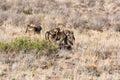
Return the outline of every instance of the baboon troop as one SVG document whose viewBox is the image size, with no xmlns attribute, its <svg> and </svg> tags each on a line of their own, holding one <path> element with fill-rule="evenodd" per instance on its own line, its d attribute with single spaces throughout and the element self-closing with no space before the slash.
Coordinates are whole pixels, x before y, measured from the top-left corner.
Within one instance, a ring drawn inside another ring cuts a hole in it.
<svg viewBox="0 0 120 80">
<path fill-rule="evenodd" d="M 55 29 L 50 30 L 45 33 L 45 39 L 51 42 L 57 43 L 59 45 L 60 49 L 63 48 L 71 49 L 71 48 L 74 44 L 75 43 L 75 39 L 73 31 L 67 30 L 62 30 L 61 32 L 60 28 L 53 28 Z"/>
<path fill-rule="evenodd" d="M 52 43 L 57 44 L 61 50 L 62 47 L 63 48 L 71 49 L 75 42 L 75 39 L 73 31 L 69 30 L 62 30 L 59 28 L 54 28 L 48 31 L 46 31 L 45 35 L 45 39 Z M 34 33 L 32 34 L 39 33 L 40 33 L 42 29 L 42 27 L 41 26 L 29 25 L 28 25 L 25 33 L 30 33 L 28 34 Z"/>
<path fill-rule="evenodd" d="M 28 25 L 27 26 L 25 33 L 28 33 L 29 35 L 33 33 L 33 34 L 37 33 L 38 34 L 41 32 L 42 28 L 41 26 L 37 26 L 30 24 Z"/>
</svg>

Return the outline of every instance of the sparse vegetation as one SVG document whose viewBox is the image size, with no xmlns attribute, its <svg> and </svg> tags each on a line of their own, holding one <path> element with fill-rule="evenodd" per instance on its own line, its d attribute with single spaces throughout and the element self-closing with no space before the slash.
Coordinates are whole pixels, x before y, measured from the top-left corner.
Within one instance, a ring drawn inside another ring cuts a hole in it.
<svg viewBox="0 0 120 80">
<path fill-rule="evenodd" d="M 120 80 L 120 7 L 120 0 L 0 0 L 0 80 Z M 73 31 L 75 36 L 75 44 L 72 50 L 66 50 L 64 49 L 57 51 L 56 46 L 44 40 L 45 32 L 59 26 L 62 29 L 69 29 Z M 29 35 L 25 34 L 25 30 L 28 24 L 41 25 L 42 29 L 43 29 L 39 35 L 33 34 Z"/>
<path fill-rule="evenodd" d="M 84 27 L 89 27 L 89 29 L 101 30 L 104 27 L 110 27 L 108 28 L 118 27 L 119 23 L 119 11 L 118 7 L 119 1 L 105 1 L 97 0 L 99 1 L 91 0 L 84 1 L 84 0 L 69 1 L 49 0 L 50 1 L 46 0 L 45 1 L 39 0 L 34 1 L 32 0 L 31 1 L 27 0 L 28 1 L 23 0 L 19 1 L 15 0 L 10 1 L 8 0 L 1 0 L 0 3 L 0 10 L 1 14 L 6 13 L 4 12 L 9 13 L 11 14 L 7 14 L 6 19 L 2 18 L 0 18 L 0 21 L 4 21 L 3 22 L 7 20 L 11 20 L 11 23 L 15 24 L 13 25 L 21 26 L 21 23 L 24 26 L 31 22 L 28 20 L 26 20 L 30 17 L 34 17 L 33 21 L 34 24 L 38 24 L 40 22 L 35 20 L 40 20 L 41 24 L 43 24 L 51 27 L 52 26 L 57 25 L 60 23 L 65 25 L 64 27 L 69 25 L 70 26 L 75 28 Z M 19 16 L 24 16 L 24 20 L 23 19 L 21 21 L 21 17 Z M 34 15 L 35 16 L 37 17 L 35 19 Z M 17 24 L 18 21 L 20 24 Z M 22 22 L 24 21 L 24 23 Z M 31 16 L 28 16 L 29 15 Z"/>
</svg>

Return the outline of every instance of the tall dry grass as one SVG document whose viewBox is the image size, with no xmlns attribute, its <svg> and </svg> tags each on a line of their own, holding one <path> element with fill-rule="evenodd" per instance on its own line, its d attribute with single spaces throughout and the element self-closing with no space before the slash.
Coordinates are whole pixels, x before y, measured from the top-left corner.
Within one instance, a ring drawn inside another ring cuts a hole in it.
<svg viewBox="0 0 120 80">
<path fill-rule="evenodd" d="M 5 23 L 2 23 L 6 21 L 6 20 L 10 20 L 11 24 L 12 24 L 15 26 L 22 26 L 22 27 L 26 26 L 26 24 L 32 23 L 36 24 L 40 24 L 40 23 L 49 27 L 60 24 L 64 24 L 65 26 L 78 27 L 78 28 L 80 27 L 94 29 L 100 30 L 104 27 L 112 28 L 115 30 L 119 31 L 119 6 L 120 2 L 119 1 L 99 0 L 78 0 L 72 1 L 74 0 L 63 1 L 65 0 L 47 0 L 43 1 L 39 0 L 33 1 L 35 0 L 10 0 L 1 0 L 0 5 L 0 14 L 1 16 L 0 21 L 1 25 Z"/>
</svg>

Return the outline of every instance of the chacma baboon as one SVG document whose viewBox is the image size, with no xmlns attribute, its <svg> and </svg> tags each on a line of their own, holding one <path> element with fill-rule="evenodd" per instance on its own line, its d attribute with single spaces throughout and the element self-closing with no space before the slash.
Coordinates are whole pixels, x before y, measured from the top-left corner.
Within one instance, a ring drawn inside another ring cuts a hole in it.
<svg viewBox="0 0 120 80">
<path fill-rule="evenodd" d="M 41 32 L 42 28 L 41 26 L 29 25 L 31 24 L 27 25 L 26 32 L 24 33 L 30 33 L 28 34 L 34 33 L 35 35 L 35 33 L 39 34 Z"/>
<path fill-rule="evenodd" d="M 67 38 L 66 33 L 65 35 L 64 31 L 61 31 L 57 33 L 55 41 L 59 41 L 58 42 L 59 45 L 63 43 L 65 43 L 65 41 Z"/>
<path fill-rule="evenodd" d="M 75 43 L 75 39 L 73 31 L 68 30 L 64 30 L 65 36 L 66 34 L 65 44 L 69 45 L 73 45 Z"/>
<path fill-rule="evenodd" d="M 60 28 L 55 28 L 53 29 L 52 29 L 46 32 L 45 35 L 45 39 L 51 42 L 54 42 L 56 40 L 57 36 L 60 31 Z"/>
<path fill-rule="evenodd" d="M 71 50 L 73 45 L 74 45 L 75 41 L 75 39 L 73 31 L 67 30 L 63 30 L 64 35 L 66 35 L 62 38 L 62 42 L 61 40 L 59 44 L 60 50 L 62 48 L 66 49 Z"/>
</svg>

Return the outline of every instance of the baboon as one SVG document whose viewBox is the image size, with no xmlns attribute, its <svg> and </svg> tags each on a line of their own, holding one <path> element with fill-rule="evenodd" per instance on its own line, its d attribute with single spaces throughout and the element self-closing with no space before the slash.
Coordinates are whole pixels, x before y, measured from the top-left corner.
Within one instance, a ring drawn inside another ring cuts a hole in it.
<svg viewBox="0 0 120 80">
<path fill-rule="evenodd" d="M 42 28 L 41 26 L 29 25 L 31 24 L 27 25 L 27 27 L 25 33 L 30 33 L 28 34 L 34 33 L 35 35 L 35 33 L 39 34 L 41 32 Z"/>
<path fill-rule="evenodd" d="M 59 31 L 61 32 L 58 32 L 56 36 L 55 41 L 58 41 L 59 46 L 60 45 L 64 43 L 66 44 L 65 41 L 67 38 L 66 33 L 65 35 L 64 31 Z"/>
<path fill-rule="evenodd" d="M 51 30 L 46 32 L 45 35 L 45 39 L 51 42 L 55 41 L 59 32 L 60 32 L 60 28 L 53 28 L 55 29 L 51 29 Z"/>
<path fill-rule="evenodd" d="M 66 49 L 71 50 L 73 45 L 74 45 L 75 41 L 75 39 L 73 31 L 68 30 L 64 30 L 63 32 L 65 36 L 62 38 L 64 40 L 60 41 L 59 45 L 61 50 L 61 48 L 62 48 Z"/>
<path fill-rule="evenodd" d="M 70 45 L 74 45 L 75 41 L 75 39 L 73 31 L 68 30 L 64 30 L 65 36 L 66 34 L 65 44 Z"/>
</svg>

